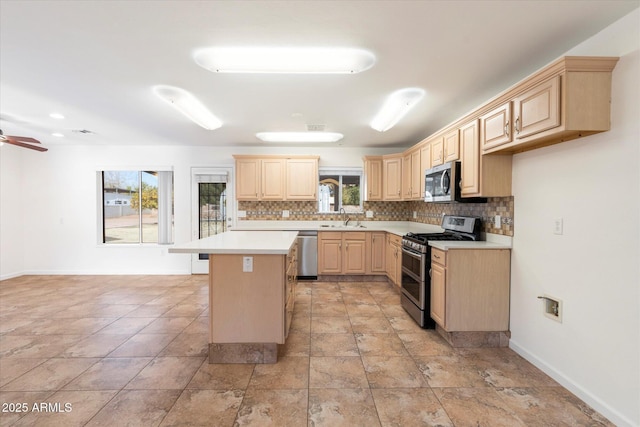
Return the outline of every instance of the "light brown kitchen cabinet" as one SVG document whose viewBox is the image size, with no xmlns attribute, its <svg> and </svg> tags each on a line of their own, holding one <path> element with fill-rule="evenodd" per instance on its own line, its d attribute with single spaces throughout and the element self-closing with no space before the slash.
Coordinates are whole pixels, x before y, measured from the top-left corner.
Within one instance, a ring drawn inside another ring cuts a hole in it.
<svg viewBox="0 0 640 427">
<path fill-rule="evenodd" d="M 443 136 L 438 136 L 430 141 L 431 149 L 431 167 L 443 164 L 444 162 L 444 140 Z"/>
<path fill-rule="evenodd" d="M 236 199 L 242 201 L 269 200 L 273 201 L 294 200 L 317 200 L 318 170 L 318 156 L 266 156 L 234 155 L 236 166 Z"/>
<path fill-rule="evenodd" d="M 402 200 L 402 154 L 394 154 L 392 155 L 387 155 L 383 156 L 383 200 L 387 201 Z"/>
<path fill-rule="evenodd" d="M 513 133 L 512 129 L 511 108 L 512 102 L 510 101 L 480 117 L 480 145 L 484 151 L 500 145 L 506 144 L 512 141 L 512 137 Z"/>
<path fill-rule="evenodd" d="M 385 257 L 386 253 L 386 232 L 366 232 L 366 247 L 365 251 L 367 259 L 366 274 L 386 274 L 386 269 Z"/>
<path fill-rule="evenodd" d="M 286 158 L 286 200 L 317 200 L 317 192 L 319 175 L 318 174 L 318 157 L 311 158 Z"/>
<path fill-rule="evenodd" d="M 401 252 L 401 237 L 391 233 L 387 233 L 386 265 L 387 276 L 392 283 L 398 286 L 401 286 L 402 265 Z"/>
<path fill-rule="evenodd" d="M 450 249 L 445 251 L 432 247 L 431 254 L 431 316 L 446 332 L 463 331 L 509 331 L 510 250 L 506 249 Z"/>
<path fill-rule="evenodd" d="M 431 168 L 432 164 L 431 163 L 431 147 L 429 142 L 425 144 L 421 145 L 420 150 L 421 163 L 420 188 L 420 199 L 423 199 L 425 194 L 425 183 L 424 174 L 425 170 Z"/>
<path fill-rule="evenodd" d="M 497 99 L 504 99 L 503 105 L 512 104 L 512 120 L 507 127 L 510 131 L 510 138 L 496 140 L 483 147 L 484 153 L 508 152 L 515 153 L 549 145 L 609 130 L 610 126 L 611 74 L 619 58 L 611 57 L 563 57 L 519 83 L 504 93 Z M 494 131 L 498 131 L 497 122 Z"/>
<path fill-rule="evenodd" d="M 420 151 L 416 146 L 416 148 L 406 153 L 403 158 L 402 165 L 402 192 L 404 200 L 414 200 L 420 198 L 421 190 L 420 183 L 422 174 L 421 171 L 421 155 Z"/>
<path fill-rule="evenodd" d="M 479 127 L 479 120 L 475 119 L 460 127 L 461 169 L 461 197 L 505 197 L 511 195 L 511 176 L 512 155 L 497 155 L 485 156 L 480 154 Z"/>
<path fill-rule="evenodd" d="M 318 232 L 318 274 L 364 274 L 366 271 L 366 232 L 350 232 Z"/>
<path fill-rule="evenodd" d="M 383 201 L 383 161 L 381 156 L 368 156 L 364 158 L 365 191 L 364 193 L 365 201 Z"/>
<path fill-rule="evenodd" d="M 459 160 L 460 156 L 459 149 L 459 129 L 455 129 L 444 135 L 443 140 L 443 162 L 448 162 L 455 161 Z"/>
</svg>

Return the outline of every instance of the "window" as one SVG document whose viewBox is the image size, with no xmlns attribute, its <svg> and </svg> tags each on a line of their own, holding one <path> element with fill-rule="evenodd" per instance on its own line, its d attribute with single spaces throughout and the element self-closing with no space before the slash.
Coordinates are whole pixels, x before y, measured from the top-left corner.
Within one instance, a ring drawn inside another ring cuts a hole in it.
<svg viewBox="0 0 640 427">
<path fill-rule="evenodd" d="M 173 171 L 129 171 L 118 170 L 99 172 L 102 204 L 101 214 L 102 243 L 109 244 L 128 244 L 151 243 L 166 244 L 173 243 Z"/>
<path fill-rule="evenodd" d="M 362 212 L 362 197 L 361 192 L 362 170 L 354 168 L 355 169 L 321 169 L 319 180 L 319 207 L 318 211 L 321 213 L 330 213 L 339 212 L 342 207 L 347 212 Z"/>
</svg>

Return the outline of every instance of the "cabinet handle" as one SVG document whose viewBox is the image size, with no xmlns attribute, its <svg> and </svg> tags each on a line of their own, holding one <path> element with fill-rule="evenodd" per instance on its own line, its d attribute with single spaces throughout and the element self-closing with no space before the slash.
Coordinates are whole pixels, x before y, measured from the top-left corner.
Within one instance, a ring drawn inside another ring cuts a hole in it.
<svg viewBox="0 0 640 427">
<path fill-rule="evenodd" d="M 506 136 L 509 136 L 509 121 L 507 121 L 504 128 L 504 133 L 505 131 Z"/>
<path fill-rule="evenodd" d="M 433 257 L 437 259 L 441 259 L 440 258 L 437 254 L 434 254 Z"/>
<path fill-rule="evenodd" d="M 348 244 L 347 242 L 346 247 L 345 249 L 348 250 Z"/>
<path fill-rule="evenodd" d="M 516 134 L 519 134 L 520 133 L 519 124 L 519 116 L 518 116 L 515 121 L 515 128 Z"/>
</svg>

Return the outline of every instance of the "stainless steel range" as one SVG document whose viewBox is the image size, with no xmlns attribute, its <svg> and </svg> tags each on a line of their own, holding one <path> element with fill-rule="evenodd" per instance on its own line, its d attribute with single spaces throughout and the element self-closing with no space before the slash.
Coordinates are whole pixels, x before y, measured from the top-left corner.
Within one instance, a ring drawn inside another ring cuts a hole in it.
<svg viewBox="0 0 640 427">
<path fill-rule="evenodd" d="M 476 241 L 481 239 L 480 227 L 481 223 L 480 218 L 448 215 L 444 215 L 441 226 L 445 231 L 441 233 L 407 233 L 402 240 L 402 259 L 401 302 L 403 307 L 421 327 L 431 329 L 435 328 L 435 322 L 430 318 L 430 314 L 431 248 L 427 242 L 437 240 Z"/>
</svg>

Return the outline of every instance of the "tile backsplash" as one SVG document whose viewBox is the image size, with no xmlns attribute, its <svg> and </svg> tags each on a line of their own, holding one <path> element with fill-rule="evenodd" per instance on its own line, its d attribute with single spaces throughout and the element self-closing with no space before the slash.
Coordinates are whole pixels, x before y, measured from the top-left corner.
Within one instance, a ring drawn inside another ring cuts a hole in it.
<svg viewBox="0 0 640 427">
<path fill-rule="evenodd" d="M 514 228 L 514 197 L 503 197 L 489 198 L 487 203 L 427 203 L 420 201 L 394 202 L 364 202 L 363 206 L 364 210 L 373 212 L 373 218 L 366 218 L 364 212 L 356 214 L 350 213 L 349 217 L 354 221 L 411 221 L 428 224 L 440 225 L 443 214 L 450 214 L 482 217 L 482 231 L 490 233 L 513 236 Z M 338 221 L 343 218 L 340 214 L 317 213 L 317 202 L 311 201 L 294 202 L 290 201 L 262 201 L 254 202 L 240 201 L 237 208 L 246 213 L 246 217 L 238 219 L 242 221 L 261 220 L 327 221 Z M 498 214 L 501 218 L 501 227 L 496 229 L 494 219 Z M 289 211 L 289 216 L 284 219 L 282 211 Z"/>
</svg>

